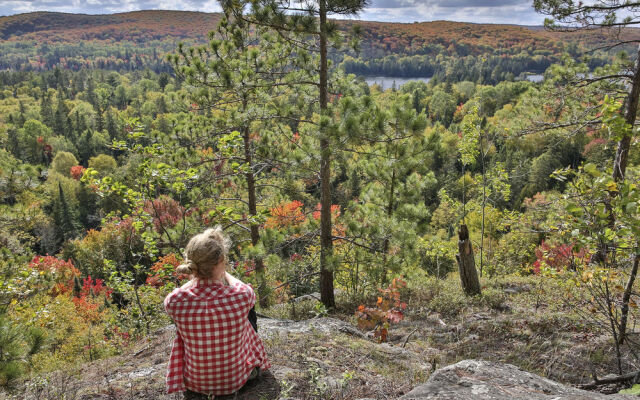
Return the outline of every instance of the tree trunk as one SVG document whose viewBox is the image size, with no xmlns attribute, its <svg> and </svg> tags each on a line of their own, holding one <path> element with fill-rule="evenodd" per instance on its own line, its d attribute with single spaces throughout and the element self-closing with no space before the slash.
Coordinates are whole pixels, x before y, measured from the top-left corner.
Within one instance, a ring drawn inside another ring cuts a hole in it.
<svg viewBox="0 0 640 400">
<path fill-rule="evenodd" d="M 607 316 L 609 320 L 611 332 L 613 337 L 616 353 L 616 358 L 618 370 L 618 374 L 622 374 L 622 363 L 621 346 L 619 342 L 619 332 L 616 322 L 617 311 L 615 307 L 609 287 L 608 281 L 604 280 L 604 285 L 605 289 L 604 296 L 606 302 L 606 306 Z"/>
<path fill-rule="evenodd" d="M 483 260 L 484 252 L 484 245 L 485 223 L 486 194 L 486 179 L 484 157 L 484 152 L 482 142 L 482 131 L 480 134 L 480 149 L 482 172 L 483 195 L 482 200 L 482 219 L 481 232 L 480 255 L 480 277 L 482 277 L 484 264 Z"/>
<path fill-rule="evenodd" d="M 390 187 L 390 193 L 387 206 L 387 215 L 390 220 L 393 213 L 394 201 L 394 194 L 396 177 L 396 173 L 395 168 L 392 172 L 392 175 Z M 388 237 L 384 239 L 383 250 L 383 260 L 382 283 L 383 285 L 387 283 L 388 278 L 387 273 L 387 263 L 389 247 L 390 241 Z"/>
<path fill-rule="evenodd" d="M 622 345 L 626 338 L 627 323 L 628 319 L 629 305 L 634 283 L 636 279 L 637 274 L 640 261 L 640 255 L 636 252 L 632 268 L 626 285 L 624 291 L 622 301 L 621 314 L 621 318 L 619 328 L 619 334 L 618 343 Z"/>
<path fill-rule="evenodd" d="M 637 57 L 634 66 L 634 73 L 627 97 L 625 103 L 625 122 L 633 128 L 636 120 L 640 93 L 640 46 L 639 44 Z M 619 140 L 613 165 L 613 179 L 617 182 L 622 182 L 625 177 L 633 129 L 631 129 L 629 133 L 625 135 Z M 591 263 L 604 262 L 609 252 L 609 242 L 605 243 L 594 253 L 589 261 Z M 605 199 L 605 208 L 609 216 L 609 225 L 611 229 L 615 229 L 615 216 L 612 209 L 611 202 L 611 198 L 616 196 L 618 192 L 615 192 Z"/>
<path fill-rule="evenodd" d="M 464 292 L 468 295 L 477 295 L 481 294 L 481 290 L 479 280 L 475 266 L 474 255 L 471 242 L 469 238 L 469 233 L 466 225 L 461 225 L 458 233 L 459 239 L 458 244 L 459 252 L 456 256 L 461 282 Z"/>
<path fill-rule="evenodd" d="M 245 126 L 243 130 L 245 161 L 248 166 L 248 170 L 245 175 L 247 183 L 249 216 L 254 218 L 257 214 L 257 205 L 255 183 L 255 177 L 253 171 L 253 165 L 252 150 L 249 127 Z M 258 258 L 254 260 L 255 262 L 255 271 L 258 277 L 258 285 L 257 292 L 260 306 L 265 309 L 268 305 L 268 301 L 264 279 L 264 264 L 262 258 Z M 250 233 L 252 245 L 254 246 L 258 245 L 260 237 L 259 232 L 259 226 L 252 222 L 250 225 Z"/>
<path fill-rule="evenodd" d="M 634 67 L 634 73 L 630 89 L 626 101 L 625 120 L 632 128 L 636 120 L 640 91 L 640 45 L 638 46 L 638 52 Z M 614 162 L 613 175 L 614 180 L 618 182 L 624 180 L 628 159 L 632 133 L 630 131 L 629 134 L 624 136 L 618 143 L 618 145 Z"/>
<path fill-rule="evenodd" d="M 321 301 L 327 309 L 335 308 L 333 273 L 331 203 L 330 171 L 331 151 L 329 139 L 325 128 L 321 124 L 320 131 L 320 139 L 321 161 L 320 171 L 321 189 L 321 216 L 320 220 L 321 230 L 320 287 Z M 327 11 L 326 0 L 319 0 L 320 44 L 319 94 L 320 112 L 322 116 L 326 115 L 328 100 L 327 31 Z"/>
</svg>

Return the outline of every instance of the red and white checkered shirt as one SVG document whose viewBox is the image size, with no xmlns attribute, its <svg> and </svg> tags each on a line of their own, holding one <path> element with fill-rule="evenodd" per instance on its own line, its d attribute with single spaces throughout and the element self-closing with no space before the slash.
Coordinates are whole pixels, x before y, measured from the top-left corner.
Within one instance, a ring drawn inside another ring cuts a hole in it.
<svg viewBox="0 0 640 400">
<path fill-rule="evenodd" d="M 232 286 L 226 286 L 217 281 L 197 279 L 193 285 L 185 289 L 178 288 L 168 295 L 164 302 L 165 310 L 177 326 L 177 336 L 173 345 L 168 366 L 166 383 L 168 393 L 180 392 L 186 389 L 205 394 L 224 395 L 236 392 L 245 384 L 251 372 L 256 366 L 265 369 L 271 367 L 262 342 L 247 318 L 249 310 L 255 305 L 256 296 L 251 286 L 239 283 Z"/>
</svg>

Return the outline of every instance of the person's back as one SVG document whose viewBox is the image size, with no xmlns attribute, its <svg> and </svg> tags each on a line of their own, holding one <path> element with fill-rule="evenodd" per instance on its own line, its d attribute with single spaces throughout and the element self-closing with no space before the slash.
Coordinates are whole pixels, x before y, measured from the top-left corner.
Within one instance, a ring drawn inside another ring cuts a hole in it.
<svg viewBox="0 0 640 400">
<path fill-rule="evenodd" d="M 170 358 L 167 375 L 167 393 L 183 391 L 205 394 L 223 395 L 235 392 L 241 388 L 256 368 L 265 369 L 270 367 L 262 342 L 247 318 L 249 311 L 255 303 L 255 295 L 252 288 L 226 273 L 220 274 L 219 257 L 212 257 L 218 267 L 209 270 L 210 274 L 201 274 L 205 269 L 199 264 L 206 264 L 202 259 L 194 262 L 192 257 L 197 259 L 197 252 L 193 251 L 194 246 L 190 246 L 195 238 L 189 243 L 186 250 L 188 262 L 182 269 L 196 270 L 198 277 L 182 287 L 175 290 L 165 298 L 165 309 L 177 326 L 177 335 Z M 223 237 L 220 231 L 209 230 L 202 234 L 218 240 Z M 211 241 L 206 242 L 206 236 L 204 246 L 212 247 Z M 211 276 L 205 279 L 202 275 Z"/>
</svg>

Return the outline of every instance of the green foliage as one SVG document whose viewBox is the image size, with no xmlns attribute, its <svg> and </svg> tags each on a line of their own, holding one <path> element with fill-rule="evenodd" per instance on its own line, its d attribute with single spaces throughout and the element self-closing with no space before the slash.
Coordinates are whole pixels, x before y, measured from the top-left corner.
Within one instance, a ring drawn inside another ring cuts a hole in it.
<svg viewBox="0 0 640 400">
<path fill-rule="evenodd" d="M 462 139 L 459 144 L 460 148 L 460 158 L 463 164 L 468 165 L 474 164 L 480 151 L 479 146 L 479 141 L 481 133 L 481 119 L 478 114 L 478 107 L 473 105 L 471 111 L 464 117 L 461 125 Z"/>
<path fill-rule="evenodd" d="M 88 167 L 98 172 L 99 176 L 103 176 L 112 174 L 117 169 L 117 163 L 115 159 L 109 155 L 104 154 L 100 154 L 96 156 L 89 159 L 88 163 Z"/>
<path fill-rule="evenodd" d="M 455 256 L 458 250 L 455 241 L 448 239 L 445 232 L 438 232 L 438 234 L 431 236 L 426 235 L 425 237 L 421 238 L 417 247 L 417 251 L 422 254 L 419 266 L 433 276 L 440 278 L 447 276 L 456 266 L 455 261 Z M 433 222 L 439 215 L 434 214 Z M 449 226 L 454 226 L 452 222 Z"/>
<path fill-rule="evenodd" d="M 514 230 L 501 237 L 497 243 L 494 257 L 490 262 L 486 270 L 487 274 L 491 276 L 496 275 L 504 275 L 521 273 L 527 275 L 530 271 L 530 265 L 534 260 L 534 252 L 538 244 L 539 240 L 536 234 L 518 230 Z"/>
<path fill-rule="evenodd" d="M 14 385 L 16 381 L 25 372 L 24 357 L 26 350 L 23 340 L 23 333 L 18 326 L 12 323 L 5 315 L 0 316 L 0 346 L 3 350 L 0 356 L 0 387 L 10 387 Z"/>
<path fill-rule="evenodd" d="M 51 169 L 56 172 L 64 176 L 69 177 L 71 176 L 71 167 L 78 165 L 78 161 L 73 154 L 65 151 L 59 151 L 54 158 L 51 164 Z"/>
<path fill-rule="evenodd" d="M 631 388 L 621 390 L 617 393 L 621 394 L 638 395 L 640 394 L 640 384 L 636 384 L 631 387 Z"/>
<path fill-rule="evenodd" d="M 451 94 L 437 89 L 432 95 L 428 104 L 429 116 L 435 121 L 439 121 L 445 126 L 449 126 L 453 118 L 456 107 L 455 99 Z"/>
<path fill-rule="evenodd" d="M 18 130 L 19 141 L 22 143 L 19 158 L 34 164 L 40 164 L 46 162 L 45 146 L 52 133 L 50 129 L 39 121 L 31 119 L 25 122 L 21 129 Z"/>
</svg>

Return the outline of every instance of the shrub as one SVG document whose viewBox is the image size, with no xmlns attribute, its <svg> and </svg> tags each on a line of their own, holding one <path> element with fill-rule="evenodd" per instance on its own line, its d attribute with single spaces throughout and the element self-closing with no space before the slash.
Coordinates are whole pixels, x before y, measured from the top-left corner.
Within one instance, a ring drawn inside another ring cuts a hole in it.
<svg viewBox="0 0 640 400">
<path fill-rule="evenodd" d="M 188 276 L 183 274 L 178 274 L 175 270 L 178 265 L 180 265 L 180 261 L 174 253 L 170 253 L 162 257 L 150 268 L 150 273 L 146 280 L 147 284 L 153 287 L 158 288 L 168 285 L 174 285 L 173 287 L 177 286 L 180 282 L 188 278 Z"/>
<path fill-rule="evenodd" d="M 75 165 L 77 166 L 72 166 L 70 169 L 70 175 L 73 179 L 78 180 L 80 180 L 85 170 L 85 168 L 84 167 L 80 165 Z"/>
<path fill-rule="evenodd" d="M 495 256 L 492 263 L 487 266 L 486 271 L 489 276 L 498 275 L 516 274 L 521 273 L 527 274 L 530 270 L 530 264 L 534 259 L 534 254 L 538 240 L 537 235 L 518 231 L 511 231 L 501 237 L 495 250 Z"/>
<path fill-rule="evenodd" d="M 51 256 L 34 256 L 29 265 L 29 268 L 36 270 L 42 275 L 44 279 L 48 279 L 53 285 L 51 289 L 50 295 L 55 296 L 59 294 L 68 294 L 74 290 L 75 281 L 80 275 L 80 271 L 76 268 L 74 266 L 71 260 L 64 261 L 64 260 Z"/>
<path fill-rule="evenodd" d="M 66 177 L 71 177 L 71 168 L 78 165 L 78 161 L 75 156 L 71 153 L 64 151 L 59 151 L 54 158 L 51 165 L 52 170 Z"/>
<path fill-rule="evenodd" d="M 389 327 L 391 323 L 399 323 L 404 317 L 403 312 L 408 305 L 400 300 L 400 289 L 406 287 L 406 282 L 396 277 L 386 289 L 380 289 L 381 295 L 377 300 L 375 307 L 367 307 L 363 305 L 359 306 L 356 312 L 356 316 L 358 320 L 358 328 L 368 330 L 374 329 L 374 336 L 381 342 L 385 342 L 387 339 Z"/>
</svg>

